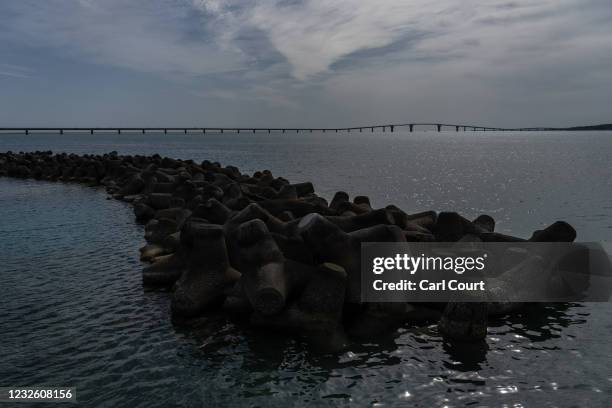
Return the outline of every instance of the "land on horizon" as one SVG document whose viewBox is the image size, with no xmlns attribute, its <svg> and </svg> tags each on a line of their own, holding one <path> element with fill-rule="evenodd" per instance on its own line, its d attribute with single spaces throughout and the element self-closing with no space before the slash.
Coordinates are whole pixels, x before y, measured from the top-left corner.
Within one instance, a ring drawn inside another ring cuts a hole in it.
<svg viewBox="0 0 612 408">
<path fill-rule="evenodd" d="M 561 129 L 563 130 L 573 130 L 577 131 L 586 130 L 612 130 L 612 124 L 601 124 L 599 125 L 578 126 L 574 127 L 566 128 Z"/>
</svg>

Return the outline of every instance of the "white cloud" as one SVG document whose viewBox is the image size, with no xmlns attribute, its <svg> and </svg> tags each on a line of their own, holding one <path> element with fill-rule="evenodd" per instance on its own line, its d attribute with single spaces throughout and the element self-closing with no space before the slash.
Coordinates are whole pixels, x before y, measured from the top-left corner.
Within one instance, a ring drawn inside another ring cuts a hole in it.
<svg viewBox="0 0 612 408">
<path fill-rule="evenodd" d="M 361 51 L 380 49 L 400 43 L 394 50 L 393 63 L 402 60 L 453 58 L 482 63 L 498 62 L 521 58 L 540 58 L 558 46 L 580 43 L 583 36 L 604 49 L 610 49 L 611 28 L 596 30 L 589 25 L 589 11 L 577 0 L 438 0 L 434 2 L 427 0 L 171 0 L 47 0 L 43 1 L 22 0 L 3 4 L 11 16 L 3 22 L 3 36 L 12 35 L 12 40 L 50 47 L 62 52 L 85 57 L 96 62 L 142 71 L 194 75 L 242 70 L 246 73 L 263 68 L 249 64 L 271 50 L 260 49 L 266 45 L 284 57 L 293 76 L 300 80 L 307 80 L 329 71 L 333 65 Z M 263 34 L 269 43 L 257 43 L 258 49 L 248 49 L 245 39 L 252 38 L 253 31 Z M 350 60 L 350 69 L 376 60 L 379 55 L 369 60 L 363 58 Z M 596 0 L 588 0 L 594 4 L 591 14 L 596 15 L 601 7 Z"/>
<path fill-rule="evenodd" d="M 590 34 L 589 20 L 599 13 L 600 7 L 592 7 L 591 12 L 576 0 L 466 0 L 459 2 L 452 0 L 387 0 L 383 1 L 359 0 L 306 0 L 302 1 L 270 0 L 247 1 L 239 0 L 192 0 L 196 4 L 220 21 L 217 27 L 227 42 L 228 36 L 236 37 L 248 26 L 264 32 L 275 49 L 287 59 L 294 77 L 304 80 L 329 70 L 333 64 L 356 52 L 389 46 L 400 40 L 406 40 L 411 46 L 402 52 L 406 58 L 432 58 L 461 57 L 479 61 L 501 59 L 505 56 L 520 57 L 532 57 L 580 36 Z M 598 37 L 609 41 L 611 29 L 599 31 Z"/>
</svg>

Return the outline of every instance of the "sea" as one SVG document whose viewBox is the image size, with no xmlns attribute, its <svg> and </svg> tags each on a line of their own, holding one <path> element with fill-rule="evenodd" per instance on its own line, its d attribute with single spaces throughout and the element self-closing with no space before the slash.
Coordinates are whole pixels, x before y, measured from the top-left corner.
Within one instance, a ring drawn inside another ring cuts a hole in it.
<svg viewBox="0 0 612 408">
<path fill-rule="evenodd" d="M 138 250 L 144 243 L 142 226 L 135 223 L 131 207 L 125 203 L 108 199 L 104 190 L 74 184 L 0 178 L 0 387 L 50 386 L 75 387 L 78 406 L 91 407 L 277 407 L 301 406 L 532 407 L 612 407 L 612 306 L 608 303 L 540 304 L 520 313 L 491 320 L 486 342 L 475 345 L 445 343 L 434 325 L 406 325 L 350 341 L 344 350 L 329 353 L 297 337 L 247 328 L 220 315 L 210 315 L 188 326 L 171 321 L 168 291 L 143 288 Z M 244 174 L 266 169 L 293 182 L 312 181 L 318 194 L 329 199 L 338 191 L 369 196 L 374 207 L 394 204 L 408 212 L 454 210 L 469 218 L 488 213 L 496 220 L 498 232 L 529 238 L 533 231 L 562 219 L 577 229 L 579 242 L 612 241 L 612 132 L 396 132 L 239 133 L 69 133 L 0 134 L 0 151 L 25 152 L 39 150 L 74 153 L 158 154 L 175 158 L 214 161 L 239 167 Z"/>
</svg>

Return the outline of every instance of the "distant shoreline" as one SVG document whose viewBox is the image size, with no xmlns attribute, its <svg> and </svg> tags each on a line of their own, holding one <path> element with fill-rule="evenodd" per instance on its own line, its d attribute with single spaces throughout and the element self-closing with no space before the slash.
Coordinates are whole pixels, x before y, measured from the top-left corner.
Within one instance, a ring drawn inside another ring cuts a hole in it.
<svg viewBox="0 0 612 408">
<path fill-rule="evenodd" d="M 565 128 L 556 129 L 554 130 L 575 131 L 585 131 L 608 130 L 612 130 L 612 124 L 601 124 L 599 125 L 581 126 Z"/>
</svg>

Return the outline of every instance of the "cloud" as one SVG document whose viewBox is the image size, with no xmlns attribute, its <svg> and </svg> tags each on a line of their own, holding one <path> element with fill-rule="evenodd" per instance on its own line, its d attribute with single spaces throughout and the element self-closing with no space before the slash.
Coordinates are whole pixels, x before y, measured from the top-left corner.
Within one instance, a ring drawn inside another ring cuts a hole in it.
<svg viewBox="0 0 612 408">
<path fill-rule="evenodd" d="M 189 95 L 205 108 L 184 106 L 182 101 L 164 106 L 184 118 L 186 111 L 211 112 L 233 123 L 238 115 L 246 123 L 321 124 L 334 126 L 362 122 L 392 122 L 398 120 L 474 120 L 501 126 L 548 124 L 557 116 L 569 121 L 587 122 L 595 118 L 607 119 L 612 80 L 612 9 L 608 0 L 333 0 L 23 0 L 0 2 L 0 62 L 8 54 L 36 56 L 36 77 L 53 76 L 45 62 L 53 62 L 74 77 L 87 79 L 91 63 L 108 84 L 128 93 L 130 88 L 109 73 L 130 72 L 142 89 L 165 95 Z M 34 75 L 31 71 L 0 64 L 0 73 L 5 83 Z M 6 60 L 24 67 L 33 65 L 27 60 Z M 58 89 L 65 88 L 61 78 L 54 77 Z"/>
<path fill-rule="evenodd" d="M 4 4 L 3 32 L 8 33 L 12 41 L 43 47 L 51 47 L 58 52 L 88 59 L 94 62 L 146 72 L 157 72 L 191 76 L 233 71 L 262 72 L 285 63 L 287 73 L 301 81 L 313 80 L 340 67 L 347 68 L 360 67 L 390 57 L 392 62 L 458 59 L 473 61 L 501 62 L 510 58 L 538 58 L 552 52 L 552 48 L 578 43 L 583 36 L 604 48 L 608 48 L 611 29 L 595 29 L 589 22 L 605 15 L 606 3 L 599 0 L 585 0 L 590 6 L 575 0 L 466 0 L 459 2 L 452 0 L 386 0 L 382 2 L 366 0 L 100 0 L 23 0 Z"/>
<path fill-rule="evenodd" d="M 30 68 L 18 65 L 2 63 L 0 63 L 0 75 L 15 78 L 30 78 L 33 72 Z"/>
<path fill-rule="evenodd" d="M 213 90 L 210 92 L 193 92 L 194 95 L 205 98 L 209 98 L 222 99 L 234 103 L 239 102 L 260 103 L 264 103 L 274 107 L 281 107 L 296 110 L 300 108 L 299 104 L 277 88 L 273 86 L 263 85 L 255 85 L 249 88 L 238 90 Z"/>
<path fill-rule="evenodd" d="M 442 63 L 467 75 L 511 75 L 532 69 L 539 73 L 541 67 L 550 63 L 579 64 L 592 53 L 612 51 L 612 30 L 605 20 L 612 16 L 612 11 L 604 0 L 577 0 L 466 0 L 459 2 L 452 0 L 431 1 L 427 0 L 387 0 L 380 2 L 365 0 L 260 0 L 256 1 L 234 0 L 191 0 L 194 7 L 205 12 L 213 34 L 227 47 L 239 50 L 253 61 L 261 60 L 263 54 L 270 55 L 266 45 L 279 55 L 294 78 L 312 83 L 323 75 L 367 70 L 374 65 L 384 71 L 392 64 L 415 64 L 429 63 L 428 70 Z M 259 32 L 269 43 L 260 42 L 255 50 L 245 47 L 244 37 L 252 37 Z M 368 75 L 377 75 L 369 69 Z"/>
<path fill-rule="evenodd" d="M 6 17 L 2 19 L 3 28 L 0 39 L 91 62 L 146 72 L 186 75 L 199 75 L 241 69 L 241 56 L 237 53 L 222 49 L 206 35 L 206 31 L 194 17 L 193 7 L 177 1 L 163 0 L 144 1 L 140 0 L 123 1 L 119 0 L 49 0 L 41 1 L 21 0 L 17 2 L 6 2 L 0 8 Z"/>
</svg>

